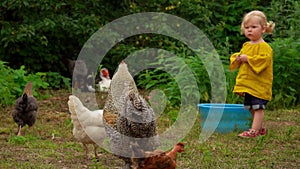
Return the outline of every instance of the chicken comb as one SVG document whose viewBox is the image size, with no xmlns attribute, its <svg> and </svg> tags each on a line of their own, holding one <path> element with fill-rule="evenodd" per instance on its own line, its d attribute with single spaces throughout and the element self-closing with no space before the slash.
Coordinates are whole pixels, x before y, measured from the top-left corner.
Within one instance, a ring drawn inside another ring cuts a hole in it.
<svg viewBox="0 0 300 169">
<path fill-rule="evenodd" d="M 109 75 L 109 73 L 107 69 L 106 68 L 102 68 L 101 71 L 101 72 L 104 77 L 108 77 Z"/>
<path fill-rule="evenodd" d="M 33 96 L 32 91 L 32 82 L 28 82 L 26 85 L 25 90 L 24 88 L 24 93 L 22 94 L 26 93 L 28 95 L 26 96 L 31 96 L 32 97 Z"/>
</svg>

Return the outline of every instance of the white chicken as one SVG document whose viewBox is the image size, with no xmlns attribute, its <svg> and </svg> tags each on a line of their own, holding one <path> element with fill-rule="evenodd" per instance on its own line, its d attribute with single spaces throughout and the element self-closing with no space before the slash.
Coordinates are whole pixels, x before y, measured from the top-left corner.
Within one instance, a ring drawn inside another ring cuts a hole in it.
<svg viewBox="0 0 300 169">
<path fill-rule="evenodd" d="M 75 138 L 76 139 L 83 144 L 83 145 L 85 149 L 85 156 L 87 157 L 88 152 L 88 148 L 87 145 L 91 143 L 94 147 L 94 151 L 95 157 L 99 160 L 98 154 L 97 153 L 98 145 L 102 143 L 104 140 L 106 136 L 106 134 L 103 122 L 103 110 L 99 110 L 91 111 L 85 107 L 77 97 L 73 95 L 71 95 L 70 94 L 68 103 L 70 114 L 71 112 L 71 118 L 73 125 L 73 134 Z"/>
<path fill-rule="evenodd" d="M 111 80 L 111 78 L 110 78 L 108 69 L 104 68 L 103 67 L 100 71 L 100 75 L 101 81 L 99 83 L 99 90 L 103 92 L 107 92 L 110 86 Z"/>
</svg>

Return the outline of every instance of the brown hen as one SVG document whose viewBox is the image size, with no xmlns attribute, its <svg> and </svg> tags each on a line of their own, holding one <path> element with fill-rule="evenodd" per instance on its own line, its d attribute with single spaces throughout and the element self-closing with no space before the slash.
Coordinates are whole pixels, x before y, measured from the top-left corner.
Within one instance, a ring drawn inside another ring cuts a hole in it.
<svg viewBox="0 0 300 169">
<path fill-rule="evenodd" d="M 167 152 L 165 152 L 161 150 L 156 150 L 152 152 L 146 152 L 142 151 L 140 147 L 136 144 L 132 144 L 131 147 L 133 150 L 133 156 L 138 158 L 133 160 L 133 164 L 136 164 L 132 167 L 135 169 L 175 169 L 176 167 L 177 152 L 179 152 L 179 153 L 184 151 L 184 143 L 180 142 L 175 145 L 171 151 Z"/>
</svg>

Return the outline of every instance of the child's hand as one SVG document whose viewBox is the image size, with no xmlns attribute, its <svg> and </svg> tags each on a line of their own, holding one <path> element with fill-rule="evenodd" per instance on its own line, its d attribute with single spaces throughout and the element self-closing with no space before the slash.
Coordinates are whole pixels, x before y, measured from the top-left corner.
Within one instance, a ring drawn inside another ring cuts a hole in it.
<svg viewBox="0 0 300 169">
<path fill-rule="evenodd" d="M 245 62 L 249 61 L 248 60 L 248 58 L 246 54 L 242 54 L 236 57 L 236 61 L 240 63 Z"/>
</svg>

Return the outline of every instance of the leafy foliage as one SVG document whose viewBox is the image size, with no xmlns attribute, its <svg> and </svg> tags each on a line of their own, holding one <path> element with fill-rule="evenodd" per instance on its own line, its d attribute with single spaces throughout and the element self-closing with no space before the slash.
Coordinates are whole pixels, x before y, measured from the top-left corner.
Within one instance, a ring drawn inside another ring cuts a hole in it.
<svg viewBox="0 0 300 169">
<path fill-rule="evenodd" d="M 269 45 L 272 46 L 274 55 L 273 64 L 274 79 L 273 82 L 273 100 L 268 105 L 269 108 L 286 108 L 298 105 L 300 101 L 299 94 L 300 90 L 298 77 L 298 73 L 300 70 L 300 61 L 298 55 L 300 47 L 300 41 L 292 38 L 286 39 L 277 39 Z M 138 77 L 139 86 L 144 86 L 147 90 L 152 90 L 156 88 L 162 89 L 168 97 L 169 105 L 173 106 L 180 105 L 181 98 L 179 89 L 174 77 L 170 76 L 170 72 L 161 71 L 161 69 L 170 69 L 175 70 L 186 69 L 181 65 L 175 64 L 171 61 L 179 58 L 175 57 L 171 58 L 165 57 L 160 57 L 154 65 L 159 69 L 143 71 Z M 189 66 L 197 80 L 199 91 L 201 96 L 199 102 L 211 102 L 211 95 L 209 91 L 211 91 L 211 83 L 206 70 L 200 58 L 188 50 L 183 51 L 185 47 L 179 47 L 176 51 L 178 56 Z M 241 103 L 243 102 L 242 98 L 232 93 L 233 88 L 235 84 L 235 78 L 237 74 L 237 71 L 233 72 L 229 71 L 229 62 L 225 61 L 223 64 L 226 77 L 227 97 L 226 99 L 228 103 Z M 184 81 L 186 77 L 177 75 L 179 81 Z"/>
<path fill-rule="evenodd" d="M 33 81 L 33 88 L 40 87 L 45 88 L 49 85 L 41 80 L 45 77 L 45 73 L 39 73 L 27 75 L 27 72 L 23 69 L 26 67 L 22 66 L 16 70 L 12 69 L 5 65 L 5 62 L 0 61 L 0 65 L 1 75 L 0 83 L 1 87 L 0 92 L 0 102 L 1 106 L 13 104 L 16 98 L 22 95 L 25 86 L 27 82 L 32 81 Z M 33 90 L 35 96 L 37 96 L 37 92 Z"/>
<path fill-rule="evenodd" d="M 27 82 L 32 81 L 33 83 L 33 95 L 37 97 L 42 97 L 42 94 L 37 91 L 40 89 L 47 89 L 49 86 L 53 88 L 57 87 L 58 88 L 67 86 L 71 86 L 70 85 L 69 79 L 62 76 L 57 73 L 49 73 L 39 72 L 30 74 L 25 70 L 25 66 L 22 66 L 18 69 L 13 69 L 7 66 L 5 62 L 1 61 L 0 62 L 0 87 L 1 85 L 0 92 L 0 107 L 13 104 L 14 103 L 16 98 L 22 95 L 25 86 Z"/>
<path fill-rule="evenodd" d="M 98 29 L 106 22 L 115 17 L 111 15 L 107 15 L 106 11 L 113 11 L 113 2 L 107 3 L 104 1 L 92 0 L 79 2 L 79 1 L 70 0 L 62 2 L 49 0 L 39 1 L 32 1 L 28 2 L 27 0 L 15 1 L 5 0 L 0 3 L 0 15 L 2 19 L 0 21 L 1 32 L 0 37 L 0 58 L 8 62 L 12 68 L 17 68 L 24 64 L 30 72 L 49 72 L 47 71 L 59 72 L 64 75 L 67 75 L 66 58 L 75 59 L 85 41 Z M 114 7 L 117 7 L 123 4 L 119 4 Z"/>
<path fill-rule="evenodd" d="M 61 76 L 71 77 L 67 66 L 67 59 L 76 59 L 82 47 L 90 36 L 105 24 L 125 15 L 142 12 L 163 12 L 183 18 L 192 23 L 205 33 L 221 56 L 227 80 L 227 102 L 241 102 L 240 98 L 231 93 L 235 75 L 234 72 L 227 72 L 228 58 L 232 53 L 239 50 L 246 38 L 240 34 L 240 25 L 242 18 L 245 13 L 255 9 L 264 11 L 268 18 L 277 24 L 273 34 L 265 36 L 265 40 L 270 43 L 274 42 L 274 86 L 273 91 L 274 97 L 273 106 L 281 100 L 285 100 L 284 106 L 291 106 L 299 103 L 298 88 L 292 84 L 299 84 L 288 77 L 295 76 L 292 71 L 284 72 L 277 61 L 281 63 L 289 63 L 289 68 L 298 71 L 297 62 L 290 62 L 289 57 L 278 58 L 276 55 L 290 56 L 290 53 L 297 53 L 297 43 L 300 33 L 300 3 L 295 0 L 274 0 L 270 1 L 256 0 L 252 1 L 240 0 L 227 1 L 179 0 L 137 0 L 133 1 L 105 0 L 95 0 L 79 1 L 71 0 L 59 1 L 45 0 L 41 1 L 15 0 L 3 0 L 0 4 L 0 59 L 6 62 L 10 67 L 19 71 L 12 74 L 22 76 L 23 71 L 39 76 L 53 88 L 58 88 L 66 86 L 69 80 Z M 184 60 L 192 70 L 196 77 L 202 101 L 210 101 L 210 85 L 207 73 L 200 60 L 194 56 L 185 45 L 171 38 L 152 34 L 144 34 L 130 37 L 115 45 L 104 58 L 101 64 L 112 72 L 116 69 L 119 62 L 135 51 L 147 48 L 157 48 L 166 50 L 174 53 Z M 139 80 L 140 87 L 148 89 L 155 87 L 168 89 L 168 96 L 174 99 L 179 99 L 179 94 L 174 79 L 162 71 L 147 70 L 141 73 Z M 22 88 L 18 86 L 10 90 L 4 86 L 2 92 L 15 91 L 19 94 Z M 156 78 L 167 82 L 166 86 L 161 82 L 155 82 Z M 281 40 L 293 44 L 287 47 Z M 44 74 L 35 72 L 48 72 L 46 79 Z M 276 51 L 283 48 L 288 50 Z M 285 87 L 278 85 L 283 83 Z M 20 69 L 21 65 L 26 67 Z M 4 76 L 6 72 L 1 72 Z M 294 40 L 285 40 L 290 38 Z M 175 104 L 179 103 L 171 101 Z"/>
<path fill-rule="evenodd" d="M 275 38 L 291 38 L 296 39 L 300 37 L 300 32 L 299 28 L 300 22 L 300 3 L 299 1 L 291 0 L 272 0 L 270 5 L 269 10 L 267 10 L 268 15 L 270 16 L 269 19 L 274 21 L 276 25 L 273 36 Z"/>
<path fill-rule="evenodd" d="M 299 35 L 298 27 L 299 23 L 299 2 L 290 0 L 288 1 L 278 1 L 266 2 L 261 0 L 249 1 L 241 1 L 235 0 L 230 2 L 226 1 L 214 1 L 188 0 L 183 2 L 179 0 L 166 1 L 156 0 L 118 1 L 94 0 L 80 1 L 68 0 L 63 2 L 47 0 L 41 1 L 30 1 L 25 0 L 17 1 L 13 1 L 3 0 L 0 6 L 0 14 L 1 18 L 0 23 L 1 31 L 0 35 L 1 39 L 0 44 L 0 59 L 7 61 L 12 68 L 17 68 L 24 64 L 29 72 L 58 72 L 65 76 L 69 76 L 66 64 L 66 59 L 76 59 L 79 53 L 81 48 L 88 38 L 101 27 L 107 23 L 122 16 L 132 13 L 145 12 L 163 12 L 173 14 L 183 18 L 197 26 L 207 35 L 221 55 L 227 55 L 239 49 L 242 41 L 246 41 L 244 37 L 239 35 L 240 31 L 239 26 L 243 15 L 247 12 L 254 9 L 264 10 L 269 17 L 277 23 L 278 31 L 272 36 L 280 37 L 284 29 L 287 34 L 291 28 L 294 33 Z M 115 65 L 115 59 L 106 57 L 105 64 Z M 150 44 L 156 43 L 156 39 L 150 40 Z M 230 45 L 227 51 L 226 45 Z M 148 45 L 140 43 L 139 45 Z"/>
<path fill-rule="evenodd" d="M 46 74 L 47 78 L 45 78 L 45 82 L 46 82 L 50 85 L 47 87 L 50 87 L 52 89 L 70 89 L 71 81 L 70 83 L 70 78 L 65 78 L 67 77 L 62 76 L 57 72 L 46 72 Z"/>
<path fill-rule="evenodd" d="M 300 91 L 300 82 L 299 80 L 300 62 L 299 54 L 300 50 L 300 39 L 296 40 L 292 38 L 286 39 L 277 39 L 271 43 L 273 49 L 274 57 L 273 70 L 274 68 L 273 92 L 274 100 L 271 102 L 273 107 L 281 108 L 282 107 L 289 107 L 294 106 L 300 103 L 299 93 Z"/>
<path fill-rule="evenodd" d="M 148 90 L 160 89 L 165 93 L 168 99 L 168 103 L 171 107 L 175 107 L 179 106 L 183 102 L 189 102 L 192 100 L 184 100 L 191 98 L 200 98 L 200 102 L 208 102 L 210 98 L 209 92 L 211 89 L 210 84 L 210 80 L 207 73 L 206 69 L 203 64 L 200 58 L 193 53 L 189 48 L 184 45 L 179 43 L 169 46 L 175 52 L 176 56 L 170 57 L 170 54 L 159 50 L 158 53 L 157 60 L 151 64 L 155 69 L 148 70 L 141 72 L 138 76 L 137 80 L 140 87 L 143 87 Z M 193 84 L 193 80 L 195 80 L 196 84 Z"/>
</svg>

